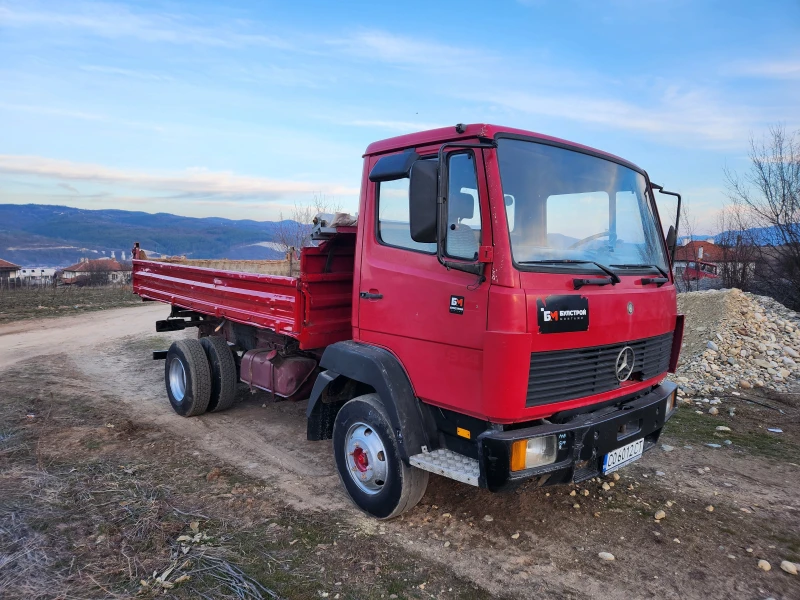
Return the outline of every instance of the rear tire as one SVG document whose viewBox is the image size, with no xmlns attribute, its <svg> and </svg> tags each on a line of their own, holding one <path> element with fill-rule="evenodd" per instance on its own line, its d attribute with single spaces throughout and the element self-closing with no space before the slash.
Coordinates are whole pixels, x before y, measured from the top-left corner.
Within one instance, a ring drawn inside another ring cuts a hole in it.
<svg viewBox="0 0 800 600">
<path fill-rule="evenodd" d="M 206 411 L 210 399 L 211 387 L 210 367 L 201 343 L 194 339 L 188 339 L 175 342 L 169 348 L 165 362 L 165 380 L 168 397 L 173 408 L 177 414 L 186 417 L 199 415 Z"/>
<path fill-rule="evenodd" d="M 377 394 L 366 394 L 348 401 L 338 412 L 335 420 L 333 434 L 333 446 L 337 468 L 341 481 L 354 503 L 363 511 L 379 519 L 391 519 L 413 508 L 423 498 L 428 482 L 428 472 L 406 465 L 400 458 L 396 437 L 382 402 Z"/>
<path fill-rule="evenodd" d="M 234 405 L 238 380 L 233 354 L 225 339 L 218 336 L 201 337 L 200 342 L 204 350 L 210 366 L 211 382 L 211 390 L 207 412 L 217 412 L 226 410 Z"/>
</svg>

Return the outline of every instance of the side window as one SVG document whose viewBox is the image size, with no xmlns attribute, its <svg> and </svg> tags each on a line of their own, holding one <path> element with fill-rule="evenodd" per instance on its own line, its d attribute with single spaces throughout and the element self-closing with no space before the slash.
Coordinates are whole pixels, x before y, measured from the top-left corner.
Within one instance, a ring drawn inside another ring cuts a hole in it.
<svg viewBox="0 0 800 600">
<path fill-rule="evenodd" d="M 477 260 L 481 236 L 481 228 L 480 209 L 475 162 L 472 153 L 458 153 L 449 156 L 448 183 L 448 197 L 447 201 L 448 215 L 445 250 L 448 256 L 470 260 Z"/>
<path fill-rule="evenodd" d="M 430 253 L 436 253 L 436 243 L 422 243 L 414 241 L 410 235 L 409 200 L 409 179 L 403 178 L 397 180 L 377 183 L 378 213 L 378 239 L 387 245 Z"/>
</svg>

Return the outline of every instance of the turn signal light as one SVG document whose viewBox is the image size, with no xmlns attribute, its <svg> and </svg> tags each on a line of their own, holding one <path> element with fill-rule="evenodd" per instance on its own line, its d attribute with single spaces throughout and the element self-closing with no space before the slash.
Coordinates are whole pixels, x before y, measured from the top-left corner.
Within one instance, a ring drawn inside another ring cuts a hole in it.
<svg viewBox="0 0 800 600">
<path fill-rule="evenodd" d="M 674 390 L 667 399 L 666 411 L 666 415 L 668 415 L 676 408 L 677 402 L 677 390 Z"/>
<path fill-rule="evenodd" d="M 551 464 L 555 462 L 557 455 L 557 444 L 555 435 L 532 438 L 525 440 L 520 440 L 513 442 L 511 456 L 511 471 L 518 471 Z"/>
</svg>

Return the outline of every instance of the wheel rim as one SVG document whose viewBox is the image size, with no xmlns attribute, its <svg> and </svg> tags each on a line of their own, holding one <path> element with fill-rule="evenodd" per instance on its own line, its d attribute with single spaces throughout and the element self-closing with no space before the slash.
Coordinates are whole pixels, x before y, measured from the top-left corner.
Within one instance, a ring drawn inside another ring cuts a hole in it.
<svg viewBox="0 0 800 600">
<path fill-rule="evenodd" d="M 172 395 L 176 402 L 181 403 L 185 397 L 186 387 L 186 376 L 184 367 L 181 360 L 175 357 L 170 363 L 169 376 L 169 384 Z"/>
<path fill-rule="evenodd" d="M 358 422 L 352 425 L 346 434 L 345 443 L 345 460 L 348 472 L 351 478 L 361 491 L 370 495 L 379 493 L 385 485 L 388 472 L 388 466 L 384 444 L 374 429 L 365 423 Z"/>
</svg>

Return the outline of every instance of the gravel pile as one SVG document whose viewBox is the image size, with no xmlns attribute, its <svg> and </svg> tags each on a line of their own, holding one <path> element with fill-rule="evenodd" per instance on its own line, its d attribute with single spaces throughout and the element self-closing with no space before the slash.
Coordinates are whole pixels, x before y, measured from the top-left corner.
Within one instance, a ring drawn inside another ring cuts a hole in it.
<svg viewBox="0 0 800 600">
<path fill-rule="evenodd" d="M 749 389 L 763 387 L 779 391 L 787 391 L 800 380 L 800 315 L 767 297 L 744 293 L 737 289 L 694 292 L 679 295 L 679 306 L 686 314 L 685 341 L 678 369 L 670 378 L 681 386 L 678 394 L 689 397 L 710 396 L 699 401 L 713 405 L 709 412 L 716 413 L 715 405 L 721 402 L 712 395 L 733 388 Z M 709 306 L 716 307 L 713 315 L 693 316 L 693 309 L 700 311 Z"/>
</svg>

